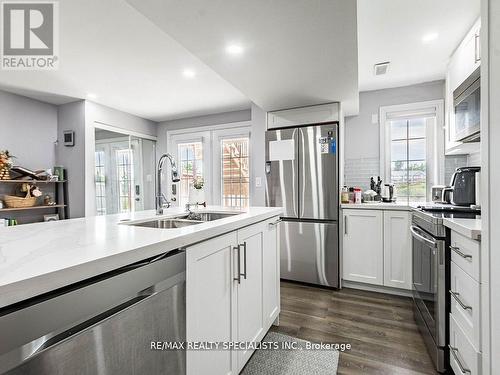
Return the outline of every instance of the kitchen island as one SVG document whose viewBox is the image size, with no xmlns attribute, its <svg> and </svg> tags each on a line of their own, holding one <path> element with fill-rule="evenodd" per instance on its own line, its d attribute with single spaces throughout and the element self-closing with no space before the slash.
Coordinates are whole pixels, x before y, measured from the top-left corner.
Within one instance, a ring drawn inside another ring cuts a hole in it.
<svg viewBox="0 0 500 375">
<path fill-rule="evenodd" d="M 84 283 L 144 261 L 158 258 L 168 265 L 166 255 L 180 253 L 185 261 L 186 341 L 260 341 L 279 314 L 279 265 L 278 224 L 282 210 L 278 208 L 251 207 L 243 211 L 218 207 L 209 207 L 195 212 L 204 213 L 222 213 L 221 218 L 188 225 L 166 229 L 144 226 L 144 222 L 156 221 L 186 214 L 180 209 L 168 209 L 163 216 L 158 216 L 152 211 L 84 218 L 56 222 L 31 224 L 17 227 L 0 228 L 0 310 L 4 315 L 34 305 L 46 303 L 54 292 L 64 296 Z M 226 351 L 212 352 L 210 356 L 200 351 L 187 352 L 186 373 L 197 373 L 199 368 L 203 368 L 205 373 L 239 372 L 254 351 Z M 52 333 L 37 326 L 43 335 Z M 17 346 L 30 343 L 20 340 Z"/>
</svg>

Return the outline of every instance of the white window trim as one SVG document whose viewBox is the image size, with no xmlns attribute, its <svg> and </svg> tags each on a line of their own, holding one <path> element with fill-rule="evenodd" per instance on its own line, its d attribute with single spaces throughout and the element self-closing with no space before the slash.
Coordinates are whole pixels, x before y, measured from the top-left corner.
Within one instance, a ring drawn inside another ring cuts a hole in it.
<svg viewBox="0 0 500 375">
<path fill-rule="evenodd" d="M 445 150 L 444 123 L 444 100 L 434 100 L 397 105 L 385 106 L 380 106 L 379 116 L 380 138 L 380 174 L 381 178 L 384 182 L 388 181 L 390 174 L 390 140 L 388 123 L 391 116 L 407 116 L 416 115 L 424 113 L 434 114 L 436 118 L 435 128 L 433 133 L 430 138 L 433 140 L 431 147 L 433 151 L 434 160 L 431 160 L 431 164 L 430 168 L 431 174 L 428 178 L 428 191 L 430 185 L 437 184 L 444 184 L 444 154 Z M 427 194 L 429 198 L 429 190 Z"/>
<path fill-rule="evenodd" d="M 177 144 L 186 142 L 203 140 L 203 149 L 205 181 L 205 196 L 209 204 L 216 205 L 220 205 L 222 196 L 221 171 L 220 162 L 214 163 L 215 159 L 220 161 L 220 152 L 219 145 L 220 139 L 236 136 L 247 136 L 251 138 L 252 121 L 242 121 L 229 123 L 194 127 L 171 130 L 166 130 L 166 152 L 173 154 L 177 163 Z M 250 181 L 249 201 L 250 203 L 254 194 L 252 180 L 252 166 L 250 165 Z M 165 180 L 169 194 L 171 191 L 171 181 L 168 179 Z M 249 145 L 249 151 L 250 155 L 252 151 L 251 147 L 252 143 L 250 138 Z M 252 161 L 252 155 L 250 157 L 250 164 Z M 178 201 L 173 204 L 178 206 Z"/>
</svg>

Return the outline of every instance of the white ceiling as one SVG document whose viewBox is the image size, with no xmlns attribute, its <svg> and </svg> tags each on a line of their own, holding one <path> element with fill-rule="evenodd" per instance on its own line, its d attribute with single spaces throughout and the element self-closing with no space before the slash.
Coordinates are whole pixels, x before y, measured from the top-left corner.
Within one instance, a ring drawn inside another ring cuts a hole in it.
<svg viewBox="0 0 500 375">
<path fill-rule="evenodd" d="M 272 110 L 335 101 L 343 101 L 347 113 L 358 111 L 358 97 L 356 0 L 282 0 L 266 1 L 244 0 L 218 0 L 214 1 L 198 0 L 127 0 L 171 36 L 242 92 L 250 99 L 265 110 Z M 224 48 L 231 43 L 240 43 L 244 50 L 242 56 L 228 56 Z"/>
<path fill-rule="evenodd" d="M 360 91 L 364 91 L 401 86 L 430 81 L 444 78 L 449 57 L 475 21 L 480 15 L 480 0 L 358 0 L 359 75 Z M 391 61 L 388 73 L 382 76 L 374 76 L 373 71 L 373 65 L 385 61 Z M 426 44 L 422 42 L 422 37 L 430 33 L 439 33 L 438 38 Z"/>
<path fill-rule="evenodd" d="M 77 98 L 85 98 L 88 92 L 98 95 L 93 101 L 149 119 L 157 121 L 173 118 L 241 109 L 250 107 L 250 100 L 189 52 L 177 42 L 159 29 L 131 6 L 123 0 L 60 0 L 60 66 L 58 71 L 0 71 L 0 87 L 19 94 L 28 96 L 54 104 L 60 104 L 73 101 Z M 193 69 L 198 74 L 192 79 L 185 78 L 182 73 L 185 68 Z"/>
</svg>

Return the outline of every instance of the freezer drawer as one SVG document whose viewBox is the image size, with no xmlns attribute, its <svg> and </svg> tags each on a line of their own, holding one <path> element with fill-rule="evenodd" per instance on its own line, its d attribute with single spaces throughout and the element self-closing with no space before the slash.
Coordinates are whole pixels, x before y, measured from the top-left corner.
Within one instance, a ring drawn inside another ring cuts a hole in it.
<svg viewBox="0 0 500 375">
<path fill-rule="evenodd" d="M 298 192 L 297 188 L 298 180 L 298 129 L 285 129 L 281 130 L 266 131 L 266 163 L 265 167 L 266 175 L 266 206 L 271 207 L 283 207 L 285 217 L 298 218 Z"/>
<path fill-rule="evenodd" d="M 314 222 L 283 221 L 281 229 L 281 255 L 280 260 L 281 266 L 280 270 L 282 279 L 292 280 L 297 281 L 334 287 L 339 287 L 339 262 L 338 239 L 338 222 L 332 222 L 324 223 Z"/>
</svg>

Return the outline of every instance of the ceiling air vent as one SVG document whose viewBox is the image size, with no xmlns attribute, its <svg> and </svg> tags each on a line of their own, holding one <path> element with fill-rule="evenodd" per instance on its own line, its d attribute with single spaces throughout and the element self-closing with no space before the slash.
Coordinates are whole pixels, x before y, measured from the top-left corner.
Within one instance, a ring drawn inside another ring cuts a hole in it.
<svg viewBox="0 0 500 375">
<path fill-rule="evenodd" d="M 389 66 L 390 62 L 383 62 L 374 65 L 374 74 L 377 75 L 382 75 L 386 74 Z"/>
</svg>

